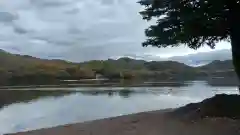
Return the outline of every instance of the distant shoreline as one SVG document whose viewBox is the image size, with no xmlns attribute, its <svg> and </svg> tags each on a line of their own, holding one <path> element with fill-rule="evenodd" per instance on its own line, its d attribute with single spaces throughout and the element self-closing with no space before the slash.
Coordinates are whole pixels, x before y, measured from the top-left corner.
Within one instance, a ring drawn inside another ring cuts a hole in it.
<svg viewBox="0 0 240 135">
<path fill-rule="evenodd" d="M 156 82 L 158 83 L 152 82 L 149 83 L 131 84 L 127 84 L 113 83 L 95 84 L 68 84 L 50 85 L 35 85 L 17 86 L 0 86 L 0 90 L 9 89 L 17 89 L 34 88 L 68 88 L 85 87 L 159 87 L 163 86 L 168 87 L 166 86 L 176 87 L 188 85 L 182 82 Z"/>
<path fill-rule="evenodd" d="M 50 88 L 54 88 L 54 90 L 62 89 L 67 88 L 87 87 L 89 88 L 104 87 L 178 87 L 190 85 L 187 83 L 192 81 L 160 81 L 158 82 L 149 82 L 125 83 L 114 82 L 98 83 L 81 83 L 65 84 L 41 85 L 18 85 L 0 86 L 0 90 L 14 90 L 29 89 Z M 209 85 L 215 87 L 234 87 L 239 85 L 239 82 L 237 80 L 227 79 L 212 79 L 210 80 L 198 80 L 201 81 L 205 82 Z M 192 80 L 195 81 L 199 81 L 197 80 Z"/>
</svg>

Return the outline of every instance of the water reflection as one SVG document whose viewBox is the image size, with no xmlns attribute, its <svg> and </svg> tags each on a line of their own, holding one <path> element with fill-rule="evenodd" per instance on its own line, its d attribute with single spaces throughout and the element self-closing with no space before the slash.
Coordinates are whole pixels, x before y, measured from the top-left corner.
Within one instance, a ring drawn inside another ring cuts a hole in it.
<svg viewBox="0 0 240 135">
<path fill-rule="evenodd" d="M 7 105 L 14 103 L 23 102 L 29 102 L 33 100 L 39 99 L 45 97 L 59 97 L 63 95 L 74 93 L 76 91 L 48 91 L 30 90 L 13 90 L 15 91 L 9 90 L 0 90 L 0 108 Z"/>
<path fill-rule="evenodd" d="M 120 97 L 127 98 L 131 95 L 129 94 L 137 93 L 137 91 L 129 89 L 123 89 L 119 90 L 97 90 L 81 91 L 77 91 L 80 93 L 84 95 L 90 95 L 94 96 L 103 95 L 108 95 L 110 97 L 115 95 L 119 95 Z M 139 90 L 138 92 L 140 92 Z"/>
<path fill-rule="evenodd" d="M 96 90 L 86 89 L 81 91 L 67 90 L 0 90 L 0 108 L 14 103 L 26 102 L 31 102 L 35 100 L 42 99 L 50 97 L 52 98 L 52 97 L 56 98 L 72 94 L 77 93 L 84 95 L 91 96 L 95 96 L 106 95 L 110 97 L 114 96 L 118 96 L 117 95 L 123 98 L 128 98 L 132 95 L 130 94 L 138 93 L 142 93 L 145 91 L 137 91 L 133 89 L 127 89 L 124 88 L 120 89 L 100 90 L 94 89 Z"/>
<path fill-rule="evenodd" d="M 4 106 L 9 105 L 14 103 L 25 102 L 30 102 L 34 100 L 50 97 L 55 97 L 55 98 L 70 94 L 79 93 L 83 95 L 94 96 L 106 95 L 110 97 L 117 96 L 121 97 L 122 98 L 128 98 L 134 94 L 146 94 L 146 93 L 155 95 L 168 94 L 179 96 L 183 95 L 184 93 L 189 95 L 192 94 L 192 96 L 198 95 L 199 96 L 203 96 L 217 94 L 219 93 L 229 91 L 228 87 L 229 88 L 233 89 L 234 87 L 228 85 L 224 85 L 226 91 L 224 91 L 224 90 L 221 84 L 219 88 L 218 85 L 213 85 L 208 81 L 188 81 L 190 82 L 185 82 L 185 84 L 180 87 L 171 86 L 170 88 L 167 84 L 167 86 L 157 87 L 125 87 L 127 88 L 121 87 L 95 87 L 89 88 L 85 87 L 79 88 L 61 88 L 61 90 L 55 89 L 48 89 L 46 88 L 37 90 L 39 89 L 30 90 L 32 89 L 22 90 L 0 90 L 0 108 Z M 228 82 L 230 81 L 225 81 Z"/>
<path fill-rule="evenodd" d="M 188 82 L 190 85 L 179 87 L 171 87 L 167 86 L 163 87 L 133 87 L 129 88 L 119 87 L 105 87 L 83 88 L 67 88 L 64 90 L 55 90 L 51 89 L 39 90 L 31 90 L 17 91 L 5 90 L 0 91 L 0 102 L 2 107 L 0 110 L 0 134 L 7 133 L 31 130 L 78 122 L 98 119 L 116 116 L 146 111 L 179 107 L 190 103 L 202 101 L 204 99 L 220 93 L 234 94 L 238 93 L 236 87 L 216 87 L 210 86 L 206 83 L 208 82 L 197 81 L 193 82 Z"/>
<path fill-rule="evenodd" d="M 237 78 L 233 78 L 230 77 L 226 78 L 211 78 L 207 80 L 207 84 L 211 86 L 219 86 L 223 87 L 232 86 L 239 86 L 239 80 Z"/>
</svg>

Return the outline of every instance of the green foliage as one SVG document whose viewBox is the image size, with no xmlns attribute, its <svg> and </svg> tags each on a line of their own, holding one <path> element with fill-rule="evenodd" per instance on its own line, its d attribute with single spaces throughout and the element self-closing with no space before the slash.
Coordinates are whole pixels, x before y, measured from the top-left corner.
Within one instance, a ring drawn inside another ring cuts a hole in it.
<svg viewBox="0 0 240 135">
<path fill-rule="evenodd" d="M 178 46 L 181 44 L 186 44 L 191 48 L 196 49 L 206 44 L 212 48 L 214 47 L 216 42 L 223 40 L 229 41 L 229 36 L 233 25 L 231 19 L 235 19 L 239 16 L 234 16 L 234 18 L 232 13 L 239 11 L 240 6 L 238 0 L 231 0 L 231 2 L 224 0 L 220 0 L 216 2 L 215 0 L 142 0 L 138 3 L 146 7 L 144 11 L 140 12 L 143 17 L 143 19 L 150 20 L 154 17 L 157 17 L 157 23 L 149 27 L 146 31 L 147 41 L 143 43 L 144 47 L 150 45 L 160 47 L 174 46 Z"/>
<path fill-rule="evenodd" d="M 240 80 L 240 37 L 239 39 L 240 31 L 240 21 L 239 17 L 240 9 L 240 1 L 238 0 L 175 0 L 141 0 L 138 2 L 146 8 L 140 13 L 145 20 L 150 20 L 153 18 L 157 18 L 156 24 L 151 25 L 148 29 L 146 29 L 145 33 L 148 38 L 143 44 L 143 46 L 166 47 L 170 46 L 173 47 L 178 46 L 182 44 L 186 45 L 190 48 L 197 49 L 203 45 L 207 45 L 213 49 L 218 41 L 231 41 L 233 61 L 234 68 Z"/>
</svg>

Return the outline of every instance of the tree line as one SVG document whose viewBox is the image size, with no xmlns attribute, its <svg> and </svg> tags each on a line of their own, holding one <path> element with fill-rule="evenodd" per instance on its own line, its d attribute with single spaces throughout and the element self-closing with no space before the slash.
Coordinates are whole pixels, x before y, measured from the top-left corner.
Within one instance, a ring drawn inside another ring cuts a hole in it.
<svg viewBox="0 0 240 135">
<path fill-rule="evenodd" d="M 140 79 L 145 80 L 145 79 L 168 80 L 180 79 L 183 80 L 191 80 L 205 78 L 209 76 L 210 74 L 214 75 L 229 76 L 233 76 L 236 74 L 234 72 L 230 71 L 232 66 L 230 62 L 225 61 L 226 69 L 220 69 L 224 72 L 215 72 L 217 68 L 224 66 L 218 66 L 218 64 L 225 65 L 221 62 L 214 62 L 206 66 L 196 68 L 188 66 L 184 64 L 172 61 L 153 61 L 149 62 L 142 60 L 138 60 L 127 58 L 121 58 L 117 60 L 108 59 L 110 60 L 97 60 L 80 63 L 72 63 L 64 64 L 47 62 L 43 62 L 35 64 L 27 64 L 16 67 L 18 68 L 13 68 L 5 66 L 0 66 L 0 85 L 34 85 L 55 84 L 59 84 L 64 82 L 61 80 L 70 80 L 93 79 L 96 77 L 96 74 L 100 74 L 106 78 L 111 80 L 120 79 Z M 17 57 L 22 57 L 21 55 Z"/>
</svg>

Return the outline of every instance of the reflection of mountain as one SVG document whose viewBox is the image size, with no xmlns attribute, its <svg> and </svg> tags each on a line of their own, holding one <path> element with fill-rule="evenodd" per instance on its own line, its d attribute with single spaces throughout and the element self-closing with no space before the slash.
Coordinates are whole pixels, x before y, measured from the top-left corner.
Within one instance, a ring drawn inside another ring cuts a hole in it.
<svg viewBox="0 0 240 135">
<path fill-rule="evenodd" d="M 220 50 L 208 52 L 204 52 L 193 54 L 188 55 L 184 56 L 177 56 L 169 58 L 169 60 L 177 61 L 183 63 L 184 63 L 191 66 L 198 66 L 205 65 L 215 60 L 231 60 L 231 54 L 230 50 L 224 49 L 226 50 Z"/>
<path fill-rule="evenodd" d="M 0 108 L 6 105 L 8 105 L 14 103 L 23 102 L 27 102 L 41 98 L 46 97 L 58 97 L 67 94 L 74 93 L 74 91 L 46 91 L 32 90 L 26 91 L 28 90 L 21 90 L 17 91 L 13 90 L 0 90 Z"/>
<path fill-rule="evenodd" d="M 223 86 L 233 86 L 234 87 L 239 86 L 239 82 L 237 78 L 235 77 L 236 78 L 232 77 L 226 77 L 222 78 L 212 78 L 207 80 L 207 84 L 211 86 L 218 86 L 216 87 Z"/>
</svg>

